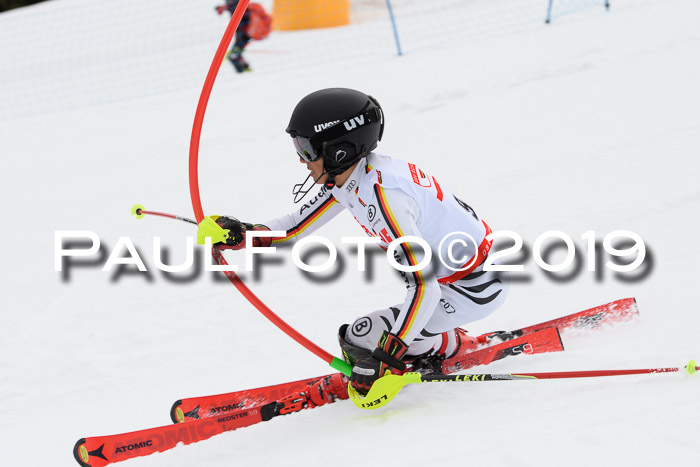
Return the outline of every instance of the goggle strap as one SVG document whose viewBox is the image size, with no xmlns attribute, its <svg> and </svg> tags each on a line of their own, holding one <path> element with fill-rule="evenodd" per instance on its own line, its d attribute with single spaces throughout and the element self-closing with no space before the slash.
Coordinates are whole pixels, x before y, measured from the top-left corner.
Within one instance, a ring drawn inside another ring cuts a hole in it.
<svg viewBox="0 0 700 467">
<path fill-rule="evenodd" d="M 336 124 L 329 128 L 313 136 L 310 140 L 313 147 L 316 140 L 321 139 L 324 141 L 332 141 L 352 131 L 357 127 L 354 124 L 349 131 L 344 124 L 348 123 L 352 123 L 356 118 L 363 117 L 367 119 L 367 123 L 382 122 L 382 115 L 381 110 L 377 107 L 373 107 L 370 109 L 362 112 Z"/>
</svg>

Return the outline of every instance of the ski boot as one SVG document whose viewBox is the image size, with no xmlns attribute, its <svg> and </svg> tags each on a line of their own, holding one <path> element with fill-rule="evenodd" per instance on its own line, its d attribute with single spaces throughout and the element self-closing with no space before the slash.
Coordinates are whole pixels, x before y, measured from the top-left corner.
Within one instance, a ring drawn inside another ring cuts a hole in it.
<svg viewBox="0 0 700 467">
<path fill-rule="evenodd" d="M 357 361 L 372 354 L 372 351 L 364 348 L 361 348 L 347 342 L 344 337 L 346 335 L 346 331 L 349 325 L 345 324 L 340 327 L 338 337 L 339 342 L 344 360 L 353 367 Z M 415 371 L 414 366 L 415 360 L 425 357 L 425 355 L 417 356 L 404 357 L 400 360 L 406 364 L 406 369 L 403 371 L 396 369 L 392 369 L 392 374 L 401 374 L 405 372 Z"/>
<path fill-rule="evenodd" d="M 436 351 L 432 351 L 420 356 L 415 357 L 412 363 L 413 369 L 410 371 L 416 371 L 424 375 L 431 374 L 442 374 L 442 361 L 463 353 L 469 353 L 489 344 L 489 340 L 484 336 L 475 336 L 469 335 L 467 331 L 461 328 L 455 328 L 454 330 L 443 333 L 443 345 Z"/>
<path fill-rule="evenodd" d="M 245 60 L 242 55 L 243 50 L 240 46 L 236 46 L 231 49 L 228 58 L 232 63 L 234 67 L 238 73 L 242 73 L 248 71 L 252 71 L 250 67 Z"/>
<path fill-rule="evenodd" d="M 490 345 L 492 345 L 508 341 L 522 336 L 524 334 L 520 329 L 515 331 L 496 331 L 481 335 L 477 339 L 483 339 Z"/>
</svg>

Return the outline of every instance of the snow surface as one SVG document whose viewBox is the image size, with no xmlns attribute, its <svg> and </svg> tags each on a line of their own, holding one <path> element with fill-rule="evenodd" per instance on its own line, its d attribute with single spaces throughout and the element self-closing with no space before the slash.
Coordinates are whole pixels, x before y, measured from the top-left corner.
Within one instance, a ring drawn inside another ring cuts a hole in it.
<svg viewBox="0 0 700 467">
<path fill-rule="evenodd" d="M 567 352 L 504 360 L 487 367 L 492 372 L 635 368 L 684 365 L 690 357 L 700 358 L 700 316 L 696 301 L 700 189 L 698 185 L 700 5 L 691 0 L 613 2 L 611 12 L 596 9 L 537 27 L 372 62 L 363 66 L 308 67 L 279 74 L 252 74 L 216 83 L 206 116 L 200 150 L 200 188 L 206 213 L 229 213 L 256 222 L 292 211 L 290 187 L 306 176 L 284 131 L 293 105 L 304 95 L 319 88 L 345 85 L 377 96 L 388 118 L 381 151 L 417 163 L 466 200 L 496 230 L 516 230 L 529 246 L 547 230 L 564 230 L 583 248 L 582 233 L 593 229 L 599 238 L 619 228 L 639 233 L 649 247 L 648 274 L 640 280 L 624 281 L 604 268 L 600 278 L 584 269 L 559 283 L 544 275 L 529 256 L 524 277 L 514 283 L 503 309 L 468 328 L 476 332 L 517 327 L 629 296 L 639 299 L 640 321 L 594 334 L 564 336 Z M 191 216 L 187 171 L 189 139 L 199 86 L 182 91 L 105 105 L 4 121 L 0 124 L 1 184 L 4 221 L 0 358 L 0 436 L 3 440 L 2 465 L 73 466 L 72 445 L 81 437 L 119 433 L 167 424 L 170 404 L 181 397 L 220 393 L 328 373 L 330 368 L 268 323 L 231 285 L 205 276 L 185 284 L 170 283 L 154 268 L 152 238 L 159 235 L 172 252 L 172 263 L 184 259 L 184 239 L 195 234 L 188 224 L 157 218 L 136 221 L 128 214 L 132 203 L 142 203 L 149 209 Z M 428 385 L 406 388 L 387 408 L 365 412 L 348 403 L 338 403 L 214 437 L 208 441 L 127 462 L 132 466 L 425 465 L 698 465 L 700 378 L 672 374 L 577 380 Z M 363 313 L 401 301 L 402 282 L 377 260 L 371 282 L 355 271 L 356 261 L 343 246 L 348 260 L 340 279 L 326 283 L 309 282 L 289 261 L 265 267 L 258 281 L 247 280 L 262 300 L 315 343 L 336 354 L 336 327 Z M 54 231 L 85 230 L 95 231 L 110 250 L 121 236 L 131 237 L 152 273 L 117 276 L 94 267 L 72 269 L 69 282 L 54 270 Z M 339 245 L 341 236 L 362 234 L 352 218 L 344 215 L 320 232 Z M 22 13 L 24 21 L 81 3 L 65 0 L 35 6 Z"/>
</svg>

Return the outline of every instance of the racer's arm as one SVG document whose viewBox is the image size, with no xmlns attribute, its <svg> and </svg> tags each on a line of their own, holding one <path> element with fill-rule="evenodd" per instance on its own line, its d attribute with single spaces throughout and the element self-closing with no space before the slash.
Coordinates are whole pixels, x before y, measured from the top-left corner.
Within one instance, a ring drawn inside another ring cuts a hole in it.
<svg viewBox="0 0 700 467">
<path fill-rule="evenodd" d="M 246 247 L 246 232 L 253 230 L 259 231 L 264 230 L 282 231 L 286 234 L 281 237 L 254 237 L 252 246 L 259 247 L 268 247 L 274 244 L 291 244 L 317 230 L 344 209 L 327 189 L 323 188 L 319 192 L 316 197 L 303 204 L 299 209 L 285 216 L 268 221 L 263 224 L 253 224 L 242 222 L 231 216 L 211 216 L 223 229 L 229 230 L 229 237 L 226 241 L 215 244 L 221 248 L 238 250 Z"/>
<path fill-rule="evenodd" d="M 344 209 L 327 189 L 322 188 L 315 197 L 307 201 L 296 210 L 289 214 L 263 223 L 269 230 L 286 232 L 285 236 L 281 237 L 272 237 L 272 245 L 293 243 L 317 230 L 328 222 L 340 212 Z"/>
</svg>

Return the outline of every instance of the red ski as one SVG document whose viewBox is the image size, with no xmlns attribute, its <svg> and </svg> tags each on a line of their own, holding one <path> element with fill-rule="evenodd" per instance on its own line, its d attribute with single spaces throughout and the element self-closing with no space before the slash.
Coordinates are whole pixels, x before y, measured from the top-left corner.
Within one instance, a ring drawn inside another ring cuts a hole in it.
<svg viewBox="0 0 700 467">
<path fill-rule="evenodd" d="M 183 420 L 181 423 L 122 434 L 84 438 L 78 441 L 74 447 L 74 457 L 82 467 L 100 467 L 125 460 L 171 449 L 179 443 L 188 444 L 207 439 L 215 435 L 272 419 L 277 416 L 327 404 L 339 399 L 348 399 L 347 388 L 348 379 L 340 372 L 322 377 L 237 392 L 226 395 L 205 397 L 198 399 L 224 404 L 219 406 L 208 405 L 202 412 L 203 417 L 198 418 L 199 409 L 182 411 L 182 401 L 175 402 L 170 416 Z"/>
<path fill-rule="evenodd" d="M 115 462 L 171 449 L 179 443 L 188 444 L 206 439 L 217 434 L 269 420 L 277 416 L 312 408 L 348 398 L 347 387 L 348 379 L 339 372 L 321 377 L 219 395 L 189 398 L 176 401 L 171 410 L 171 417 L 176 424 L 124 434 L 80 439 L 74 448 L 74 456 L 82 467 L 101 467 Z M 513 355 L 563 351 L 563 346 L 556 328 L 549 328 L 449 359 L 443 362 L 443 371 L 459 371 L 478 365 L 487 365 L 493 361 Z"/>
<path fill-rule="evenodd" d="M 176 402 L 171 409 L 171 419 L 177 424 L 122 434 L 84 438 L 78 441 L 74 448 L 74 455 L 81 467 L 102 467 L 113 463 L 170 449 L 179 443 L 188 444 L 207 439 L 217 434 L 269 420 L 277 416 L 323 405 L 347 398 L 347 378 L 340 373 L 305 379 L 287 383 L 217 395 L 183 399 Z M 457 356 L 440 362 L 440 371 L 447 373 L 459 371 L 479 365 L 485 365 L 508 356 L 558 351 L 564 350 L 559 334 L 571 329 L 594 328 L 629 320 L 637 316 L 638 312 L 635 299 L 627 298 L 542 323 L 506 333 L 502 332 L 490 333 L 483 335 L 493 341 L 493 345 Z"/>
<path fill-rule="evenodd" d="M 514 331 L 506 332 L 501 331 L 493 333 L 486 333 L 481 336 L 488 340 L 497 338 L 503 341 L 522 336 L 548 328 L 557 327 L 561 333 L 576 330 L 592 330 L 632 320 L 638 317 L 639 313 L 635 298 L 625 298 L 579 312 L 534 325 L 528 326 Z"/>
<path fill-rule="evenodd" d="M 548 327 L 556 327 L 562 332 L 574 330 L 597 329 L 616 324 L 632 320 L 638 317 L 639 313 L 635 298 L 627 298 L 614 301 L 607 304 L 592 308 L 576 313 L 531 326 L 520 329 L 524 334 L 535 332 Z"/>
<path fill-rule="evenodd" d="M 260 407 L 254 407 L 220 417 L 199 419 L 187 422 L 182 424 L 170 425 L 117 435 L 86 438 L 79 440 L 74 447 L 74 457 L 82 467 L 99 467 L 125 460 L 171 449 L 179 443 L 188 444 L 207 439 L 217 434 L 254 424 L 263 421 Z"/>
<path fill-rule="evenodd" d="M 340 374 L 335 374 L 259 388 L 209 396 L 204 396 L 182 399 L 175 402 L 171 408 L 170 415 L 173 422 L 177 423 L 209 417 L 214 417 L 244 409 L 279 401 L 290 394 L 298 392 L 311 395 L 319 394 L 319 381 L 328 378 L 338 378 Z M 460 371 L 479 365 L 485 365 L 508 356 L 560 351 L 564 350 L 562 343 L 556 328 L 547 328 L 543 332 L 513 339 L 475 351 L 466 352 L 447 360 L 435 362 L 443 365 L 434 369 L 443 373 Z M 335 399 L 347 399 L 347 392 L 344 385 L 330 393 Z M 315 407 L 320 404 L 309 403 L 306 408 Z"/>
<path fill-rule="evenodd" d="M 173 423 L 181 423 L 185 421 L 203 418 L 214 417 L 247 408 L 264 405 L 281 399 L 296 391 L 302 391 L 317 382 L 332 375 L 324 376 L 306 379 L 264 387 L 239 391 L 223 394 L 178 400 L 173 405 L 170 412 L 170 416 Z"/>
<path fill-rule="evenodd" d="M 534 354 L 563 351 L 564 349 L 558 329 L 554 327 L 548 327 L 541 330 L 530 332 L 523 336 L 514 338 L 501 343 L 474 351 L 458 355 L 440 362 L 440 369 L 437 373 L 447 374 L 459 372 L 480 365 L 486 365 L 509 356 L 514 356 L 522 354 Z"/>
</svg>

